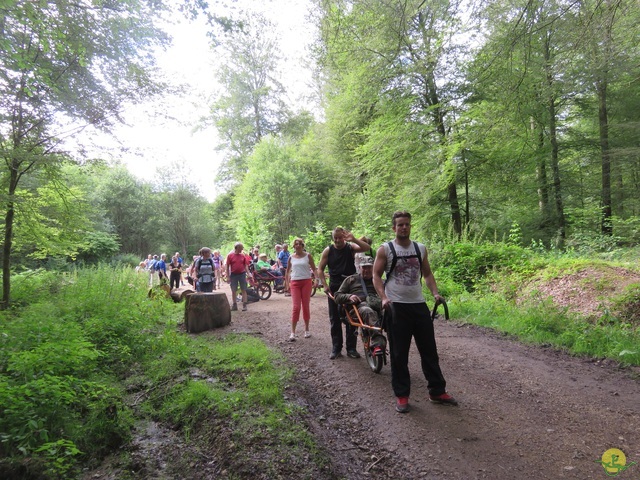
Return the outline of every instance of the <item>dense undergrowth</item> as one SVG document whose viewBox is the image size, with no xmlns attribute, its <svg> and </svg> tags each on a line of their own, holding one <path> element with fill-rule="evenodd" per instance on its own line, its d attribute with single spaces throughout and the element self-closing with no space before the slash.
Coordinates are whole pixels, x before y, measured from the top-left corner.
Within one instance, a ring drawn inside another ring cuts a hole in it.
<svg viewBox="0 0 640 480">
<path fill-rule="evenodd" d="M 43 271 L 22 273 L 13 278 L 14 309 L 0 313 L 0 478 L 75 478 L 130 441 L 137 421 L 148 418 L 179 430 L 187 441 L 216 442 L 227 470 L 239 478 L 253 470 L 270 474 L 272 478 L 283 478 L 283 466 L 292 465 L 299 471 L 318 472 L 329 462 L 299 419 L 301 412 L 285 400 L 284 391 L 292 373 L 279 355 L 255 338 L 235 335 L 220 339 L 210 336 L 191 337 L 179 331 L 184 306 L 164 300 L 147 299 L 146 278 L 138 277 L 130 270 L 111 267 L 84 268 L 66 273 Z M 453 318 L 507 332 L 526 341 L 554 345 L 574 353 L 615 359 L 623 364 L 640 364 L 640 284 L 631 282 L 608 297 L 601 309 L 591 315 L 580 315 L 537 293 L 536 287 L 580 271 L 606 269 L 637 274 L 638 255 L 635 251 L 608 252 L 605 256 L 547 252 L 500 243 L 467 241 L 431 246 L 431 260 L 441 293 L 447 297 Z M 122 471 L 135 478 L 135 470 L 126 466 L 127 456 L 122 454 Z M 609 276 L 600 283 L 616 283 L 618 278 Z M 609 286 L 594 284 L 596 289 Z"/>
<path fill-rule="evenodd" d="M 640 282 L 633 280 L 638 277 L 640 250 L 609 250 L 604 253 L 568 251 L 562 252 L 549 252 L 533 247 L 528 248 L 496 242 L 473 242 L 469 241 L 437 246 L 432 257 L 440 292 L 450 299 L 452 314 L 456 319 L 515 335 L 523 341 L 555 346 L 572 353 L 616 360 L 622 364 L 640 365 Z M 552 294 L 541 295 L 538 289 L 555 279 L 568 277 L 579 272 L 588 272 L 594 279 L 586 285 L 586 295 L 602 300 L 597 310 L 588 314 L 577 312 L 554 300 Z M 607 273 L 597 281 L 599 271 Z M 632 280 L 627 282 L 626 273 Z M 625 285 L 614 289 L 616 284 Z"/>
<path fill-rule="evenodd" d="M 193 338 L 178 331 L 184 306 L 167 301 L 146 299 L 146 278 L 137 277 L 130 271 L 103 267 L 66 273 L 34 272 L 17 276 L 14 282 L 17 309 L 2 313 L 0 341 L 0 478 L 75 478 L 83 468 L 93 467 L 106 455 L 129 442 L 137 419 L 148 418 L 181 429 L 186 438 L 195 435 L 227 436 L 230 444 L 238 435 L 244 448 L 237 448 L 223 455 L 231 471 L 262 457 L 255 451 L 268 448 L 271 453 L 260 470 L 268 473 L 271 454 L 285 460 L 292 455 L 308 459 L 317 466 L 325 461 L 303 427 L 292 419 L 298 412 L 284 400 L 283 392 L 291 373 L 278 355 L 254 338 L 233 336 L 218 340 L 211 338 Z M 122 472 L 132 471 L 123 464 Z"/>
</svg>

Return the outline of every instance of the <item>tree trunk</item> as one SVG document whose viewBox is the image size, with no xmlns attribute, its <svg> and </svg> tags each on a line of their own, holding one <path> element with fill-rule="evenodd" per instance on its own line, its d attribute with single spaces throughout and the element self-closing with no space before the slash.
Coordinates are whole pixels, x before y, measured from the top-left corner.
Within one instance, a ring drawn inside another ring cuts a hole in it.
<svg viewBox="0 0 640 480">
<path fill-rule="evenodd" d="M 177 289 L 173 289 L 170 293 L 171 298 L 173 299 L 175 303 L 178 303 L 184 300 L 188 296 L 195 293 L 194 289 L 189 288 L 183 289 L 179 289 L 175 288 Z"/>
<path fill-rule="evenodd" d="M 551 162 L 551 166 L 553 178 L 554 195 L 558 228 L 561 240 L 566 237 L 566 232 L 564 210 L 562 194 L 561 182 L 559 164 L 557 135 L 555 98 L 551 97 L 549 101 L 550 124 Z"/>
<path fill-rule="evenodd" d="M 537 163 L 536 175 L 538 186 L 538 192 L 539 210 L 542 217 L 541 225 L 544 229 L 549 225 L 551 217 L 549 205 L 549 185 L 548 181 L 546 160 L 544 152 L 544 136 L 543 129 L 538 127 L 533 118 L 530 121 L 531 131 L 532 135 L 537 138 L 537 145 L 538 157 L 539 159 Z"/>
<path fill-rule="evenodd" d="M 612 231 L 611 218 L 612 214 L 611 175 L 611 160 L 609 150 L 608 115 L 607 108 L 607 86 L 606 81 L 598 81 L 596 87 L 599 104 L 599 133 L 601 153 L 602 173 L 602 196 L 601 200 L 602 208 L 602 215 L 601 232 L 606 235 L 612 235 Z"/>
<path fill-rule="evenodd" d="M 226 294 L 222 292 L 216 291 L 211 293 L 196 293 L 186 296 L 185 309 L 185 323 L 186 331 L 190 333 L 196 333 L 222 327 L 230 324 L 231 320 L 231 313 L 229 303 Z"/>
<path fill-rule="evenodd" d="M 13 229 L 15 214 L 15 208 L 14 197 L 18 181 L 18 171 L 10 167 L 10 174 L 8 194 L 8 200 L 6 205 L 5 226 L 2 266 L 3 291 L 2 300 L 0 304 L 0 309 L 4 310 L 9 307 L 10 303 L 11 281 L 11 257 L 13 234 Z"/>
<path fill-rule="evenodd" d="M 552 172 L 554 196 L 558 230 L 560 239 L 564 240 L 566 236 L 566 231 L 564 211 L 559 164 L 558 152 L 559 152 L 557 136 L 557 116 L 555 88 L 555 81 L 552 69 L 551 46 L 550 47 L 551 39 L 547 34 L 545 41 L 544 55 L 545 61 L 546 80 L 548 92 L 549 137 L 551 146 L 551 154 L 550 163 Z"/>
<path fill-rule="evenodd" d="M 440 107 L 440 102 L 433 72 L 429 72 L 426 83 L 427 87 L 426 95 L 430 104 L 433 108 L 433 116 L 437 131 L 439 135 L 442 146 L 446 146 L 447 140 L 447 133 L 445 123 L 444 113 Z M 462 233 L 462 224 L 460 208 L 457 193 L 456 174 L 454 170 L 447 185 L 447 199 L 449 204 L 452 224 L 457 237 L 461 239 Z"/>
<path fill-rule="evenodd" d="M 462 160 L 464 167 L 464 185 L 465 195 L 464 218 L 466 228 L 471 222 L 470 215 L 470 201 L 469 182 L 469 178 L 468 167 L 466 159 L 466 149 L 463 149 L 462 154 Z"/>
</svg>

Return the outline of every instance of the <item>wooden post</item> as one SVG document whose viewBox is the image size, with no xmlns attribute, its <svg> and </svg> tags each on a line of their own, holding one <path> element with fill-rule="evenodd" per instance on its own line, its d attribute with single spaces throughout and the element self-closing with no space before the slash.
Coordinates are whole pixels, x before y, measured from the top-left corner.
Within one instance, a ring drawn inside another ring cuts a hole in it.
<svg viewBox="0 0 640 480">
<path fill-rule="evenodd" d="M 231 313 L 229 303 L 224 292 L 215 291 L 211 293 L 194 293 L 185 297 L 185 323 L 186 331 L 190 333 L 196 333 L 229 325 L 231 321 Z"/>
</svg>

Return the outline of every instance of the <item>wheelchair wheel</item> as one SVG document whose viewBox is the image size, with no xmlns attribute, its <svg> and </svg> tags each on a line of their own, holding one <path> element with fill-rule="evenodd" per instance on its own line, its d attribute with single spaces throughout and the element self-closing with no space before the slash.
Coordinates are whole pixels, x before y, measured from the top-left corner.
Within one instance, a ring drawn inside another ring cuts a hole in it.
<svg viewBox="0 0 640 480">
<path fill-rule="evenodd" d="M 268 283 L 264 282 L 260 282 L 257 286 L 257 291 L 259 296 L 261 300 L 265 300 L 269 299 L 272 293 L 272 291 L 271 287 Z"/>
<path fill-rule="evenodd" d="M 375 373 L 379 373 L 383 366 L 384 362 L 383 358 L 384 354 L 378 355 L 373 355 L 371 350 L 367 348 L 365 351 L 365 355 L 368 363 L 371 369 Z"/>
<path fill-rule="evenodd" d="M 364 349 L 365 355 L 367 362 L 371 369 L 375 373 L 379 373 L 384 365 L 384 352 L 378 355 L 374 355 L 370 346 L 371 337 L 370 334 L 363 329 L 361 329 L 362 333 L 362 338 Z"/>
</svg>

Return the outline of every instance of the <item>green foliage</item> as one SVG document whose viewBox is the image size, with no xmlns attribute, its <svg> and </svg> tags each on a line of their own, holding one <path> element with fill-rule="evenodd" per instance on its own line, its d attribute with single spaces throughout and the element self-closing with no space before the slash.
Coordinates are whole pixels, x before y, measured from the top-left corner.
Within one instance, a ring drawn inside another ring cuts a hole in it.
<svg viewBox="0 0 640 480">
<path fill-rule="evenodd" d="M 464 286 L 469 291 L 473 291 L 478 283 L 482 282 L 493 270 L 522 271 L 526 269 L 532 256 L 530 251 L 521 247 L 499 243 L 482 242 L 474 243 L 467 241 L 443 245 L 442 249 L 431 252 L 431 263 L 441 276 L 448 277 L 456 283 Z"/>
<path fill-rule="evenodd" d="M 618 238 L 613 236 L 591 231 L 592 232 L 576 232 L 569 236 L 566 241 L 566 247 L 569 252 L 574 252 L 581 256 L 587 256 L 602 252 L 606 252 L 611 253 L 618 249 Z"/>
<path fill-rule="evenodd" d="M 283 383 L 291 374 L 280 367 L 276 367 L 281 361 L 280 357 L 267 349 L 263 343 L 251 337 L 232 336 L 216 342 L 206 341 L 197 341 L 196 345 L 184 346 L 177 348 L 188 354 L 188 364 L 182 364 L 175 359 L 167 361 L 163 360 L 160 367 L 166 374 L 176 374 L 181 369 L 188 367 L 193 371 L 197 371 L 198 375 L 184 382 L 175 383 L 157 397 L 158 403 L 152 400 L 161 415 L 170 419 L 175 423 L 189 430 L 199 425 L 215 410 L 218 414 L 241 420 L 244 411 L 261 412 L 265 422 L 269 422 L 270 415 L 285 408 L 283 397 Z"/>
<path fill-rule="evenodd" d="M 331 236 L 332 230 L 327 228 L 323 223 L 316 223 L 313 230 L 308 230 L 304 236 L 305 244 L 305 249 L 313 255 L 316 265 L 318 264 L 321 254 L 326 246 L 328 246 L 331 242 Z"/>
<path fill-rule="evenodd" d="M 626 219 L 615 216 L 612 219 L 612 223 L 615 235 L 620 241 L 626 245 L 636 245 L 640 243 L 640 216 L 633 216 Z"/>
<path fill-rule="evenodd" d="M 246 245 L 273 245 L 286 239 L 291 235 L 300 235 L 312 225 L 315 206 L 311 200 L 311 193 L 308 187 L 309 183 L 294 154 L 293 146 L 275 138 L 267 137 L 259 143 L 248 161 L 248 170 L 241 185 L 237 188 L 234 203 L 234 217 L 236 224 L 236 234 Z"/>
<path fill-rule="evenodd" d="M 120 248 L 117 235 L 97 231 L 95 232 L 88 232 L 85 236 L 85 241 L 83 246 L 79 250 L 77 258 L 89 262 L 96 262 L 112 256 L 119 252 Z"/>
<path fill-rule="evenodd" d="M 63 478 L 68 477 L 74 465 L 74 457 L 82 453 L 72 442 L 64 439 L 60 439 L 54 442 L 45 443 L 34 452 L 43 457 L 45 461 L 49 466 L 46 473 L 53 477 L 58 477 Z"/>
<path fill-rule="evenodd" d="M 153 192 L 150 184 L 138 180 L 122 166 L 118 166 L 108 169 L 98 166 L 90 170 L 95 183 L 94 188 L 94 202 L 101 208 L 103 221 L 106 225 L 107 234 L 116 233 L 123 252 L 134 252 L 140 255 L 145 255 L 152 252 L 152 246 L 159 250 L 158 239 L 162 240 L 166 232 L 160 228 L 161 212 L 159 195 Z"/>
<path fill-rule="evenodd" d="M 250 17 L 240 18 L 233 28 L 226 29 L 217 36 L 218 44 L 214 46 L 218 54 L 223 60 L 216 72 L 217 79 L 224 88 L 211 105 L 211 118 L 222 140 L 221 149 L 225 148 L 227 152 L 221 175 L 217 180 L 229 184 L 238 183 L 250 168 L 247 164 L 248 157 L 264 137 L 284 131 L 294 134 L 305 120 L 299 122 L 294 119 L 283 100 L 284 88 L 276 74 L 281 56 L 272 23 L 262 15 L 253 13 Z"/>
<path fill-rule="evenodd" d="M 640 327 L 640 284 L 631 284 L 626 287 L 624 292 L 620 295 L 611 299 L 612 305 L 611 309 L 613 313 L 614 318 L 619 319 L 619 321 L 629 327 Z"/>
<path fill-rule="evenodd" d="M 17 290 L 30 288 L 36 294 L 24 299 L 22 309 L 4 313 L 0 338 L 0 403 L 5 407 L 0 417 L 1 453 L 19 464 L 21 459 L 38 458 L 46 475 L 66 477 L 78 461 L 88 458 L 97 458 L 120 444 L 128 437 L 132 422 L 131 412 L 124 405 L 124 391 L 117 384 L 118 376 L 129 371 L 134 363 L 144 359 L 158 339 L 149 332 L 165 325 L 159 321 L 161 310 L 139 300 L 146 297 L 146 279 L 135 275 L 131 269 L 123 270 L 101 267 L 70 273 L 31 272 L 21 275 Z"/>
<path fill-rule="evenodd" d="M 46 271 L 41 268 L 36 270 L 26 270 L 18 274 L 13 275 L 12 279 L 13 283 L 13 300 L 16 306 L 25 305 L 28 303 L 35 303 L 39 301 L 47 299 L 51 294 L 57 292 L 64 280 L 60 273 L 56 271 Z"/>
<path fill-rule="evenodd" d="M 137 255 L 133 254 L 121 253 L 122 254 L 113 255 L 109 260 L 109 265 L 113 268 L 119 269 L 124 268 L 134 268 L 138 266 L 142 258 Z"/>
<path fill-rule="evenodd" d="M 0 85 L 0 115 L 3 127 L 0 131 L 0 147 L 4 243 L 3 282 L 3 307 L 8 308 L 11 300 L 10 270 L 12 256 L 16 250 L 38 258 L 65 255 L 75 256 L 81 244 L 81 236 L 90 229 L 88 216 L 90 212 L 83 192 L 72 187 L 66 188 L 60 174 L 69 158 L 60 152 L 61 140 L 89 125 L 107 130 L 120 118 L 123 106 L 148 98 L 158 92 L 151 51 L 166 43 L 167 37 L 155 27 L 155 18 L 166 8 L 161 2 L 133 1 L 110 4 L 109 8 L 91 8 L 87 5 L 63 2 L 37 3 L 26 1 L 2 2 L 2 39 L 0 43 L 3 81 Z"/>
<path fill-rule="evenodd" d="M 573 353 L 602 358 L 611 358 L 624 363 L 640 365 L 640 351 L 637 347 L 640 343 L 640 328 L 627 328 L 609 324 L 595 324 L 571 314 L 564 309 L 554 307 L 551 302 L 517 305 L 500 295 L 492 295 L 474 296 L 467 294 L 456 299 L 456 318 L 472 323 L 491 328 L 514 335 L 527 342 L 551 345 L 568 350 Z"/>
</svg>

